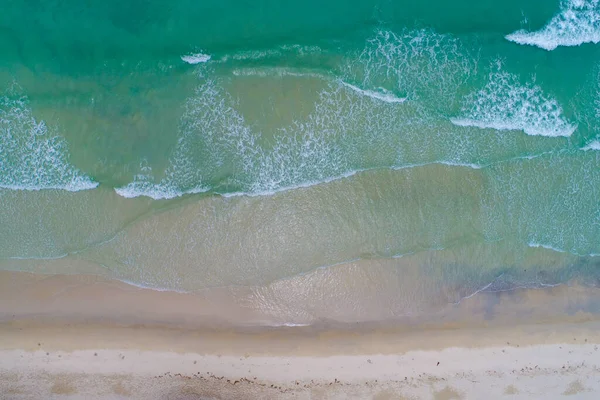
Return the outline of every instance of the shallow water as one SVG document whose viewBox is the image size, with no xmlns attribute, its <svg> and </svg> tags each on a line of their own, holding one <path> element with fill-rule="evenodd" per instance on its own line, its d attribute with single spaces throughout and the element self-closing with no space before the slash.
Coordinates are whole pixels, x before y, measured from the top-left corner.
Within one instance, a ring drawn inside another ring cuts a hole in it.
<svg viewBox="0 0 600 400">
<path fill-rule="evenodd" d="M 600 46 L 600 10 L 597 1 L 474 2 L 427 4 L 379 1 L 280 4 L 268 1 L 258 4 L 178 1 L 174 2 L 49 2 L 42 4 L 13 2 L 0 19 L 0 268 L 49 273 L 95 272 L 139 285 L 176 290 L 196 290 L 214 286 L 267 285 L 337 265 L 383 263 L 405 281 L 396 303 L 412 301 L 416 311 L 429 295 L 437 297 L 431 304 L 455 302 L 480 290 L 505 290 L 520 286 L 537 287 L 574 281 L 596 285 L 600 247 Z M 326 275 L 312 274 L 314 289 L 335 297 L 336 287 L 328 287 Z M 384 287 L 390 276 L 374 274 L 370 287 Z M 289 301 L 305 302 L 291 290 Z"/>
</svg>

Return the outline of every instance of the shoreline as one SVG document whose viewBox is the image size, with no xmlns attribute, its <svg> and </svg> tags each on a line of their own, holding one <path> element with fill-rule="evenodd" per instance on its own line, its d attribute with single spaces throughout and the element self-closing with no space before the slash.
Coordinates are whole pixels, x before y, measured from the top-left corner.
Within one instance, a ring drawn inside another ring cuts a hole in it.
<svg viewBox="0 0 600 400">
<path fill-rule="evenodd" d="M 203 289 L 193 292 L 165 291 L 133 285 L 119 280 L 91 274 L 57 275 L 10 271 L 0 271 L 0 323 L 28 318 L 69 323 L 90 322 L 165 325 L 187 329 L 207 328 L 230 329 L 269 329 L 277 327 L 308 327 L 352 330 L 402 326 L 407 329 L 415 329 L 454 325 L 462 327 L 499 326 L 510 324 L 528 324 L 532 322 L 576 322 L 600 318 L 600 288 L 581 285 L 574 282 L 537 288 L 520 288 L 504 291 L 486 291 L 485 287 L 455 302 L 433 304 L 413 312 L 402 314 L 384 312 L 386 303 L 397 300 L 393 291 L 356 293 L 349 307 L 331 309 L 339 303 L 336 297 L 328 298 L 327 304 L 314 300 L 303 309 L 301 304 L 290 310 L 273 310 L 273 299 L 265 300 L 262 296 L 281 282 L 264 286 L 227 286 Z M 374 315 L 361 310 L 358 314 L 351 306 L 366 303 L 380 314 Z M 285 285 L 276 289 L 283 295 L 289 283 L 282 281 Z M 344 279 L 343 271 L 336 279 Z"/>
<path fill-rule="evenodd" d="M 600 289 L 575 285 L 542 289 L 525 289 L 511 293 L 480 293 L 457 304 L 450 304 L 431 315 L 352 323 L 325 319 L 307 326 L 268 326 L 266 315 L 238 304 L 232 293 L 220 289 L 199 294 L 164 292 L 138 288 L 91 275 L 43 276 L 28 273 L 0 272 L 0 397 L 4 399 L 267 399 L 437 399 L 503 398 L 518 399 L 538 398 L 557 399 L 572 393 L 583 399 L 595 399 L 600 391 L 600 323 Z"/>
</svg>

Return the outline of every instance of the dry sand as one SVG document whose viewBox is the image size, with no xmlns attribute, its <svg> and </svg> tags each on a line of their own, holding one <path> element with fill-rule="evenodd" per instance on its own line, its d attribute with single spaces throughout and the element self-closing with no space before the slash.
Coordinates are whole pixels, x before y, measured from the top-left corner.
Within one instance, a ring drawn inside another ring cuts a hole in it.
<svg viewBox="0 0 600 400">
<path fill-rule="evenodd" d="M 597 399 L 600 395 L 600 317 L 586 308 L 597 300 L 598 289 L 571 287 L 524 291 L 520 294 L 493 294 L 493 314 L 489 314 L 490 294 L 478 295 L 444 312 L 453 316 L 452 320 L 410 320 L 406 323 L 349 325 L 323 324 L 311 327 L 259 327 L 254 323 L 261 315 L 240 316 L 245 326 L 228 325 L 243 309 L 215 304 L 216 294 L 180 294 L 132 288 L 118 282 L 106 281 L 99 285 L 73 285 L 86 277 L 62 277 L 42 278 L 36 275 L 17 273 L 0 273 L 0 398 L 5 399 L 421 399 L 507 399 L 558 398 Z M 229 313 L 234 313 L 217 321 L 214 316 Z M 548 313 L 549 306 L 556 309 L 554 316 Z"/>
</svg>

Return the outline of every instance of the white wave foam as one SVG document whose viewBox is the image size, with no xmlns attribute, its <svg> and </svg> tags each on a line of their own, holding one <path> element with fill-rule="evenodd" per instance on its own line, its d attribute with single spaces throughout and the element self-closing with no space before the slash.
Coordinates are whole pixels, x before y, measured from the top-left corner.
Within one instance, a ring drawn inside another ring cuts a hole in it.
<svg viewBox="0 0 600 400">
<path fill-rule="evenodd" d="M 136 177 L 134 181 L 123 187 L 117 188 L 114 189 L 116 193 L 125 198 L 148 197 L 157 200 L 162 200 L 176 198 L 188 194 L 194 194 L 206 192 L 209 189 L 202 187 L 198 187 L 183 191 L 179 189 L 171 184 L 164 182 L 158 183 L 156 184 L 148 182 L 140 182 L 140 178 Z"/>
<path fill-rule="evenodd" d="M 295 54 L 302 56 L 321 53 L 322 49 L 317 46 L 308 46 L 295 44 L 293 45 L 283 45 L 276 48 L 261 50 L 254 50 L 242 51 L 222 56 L 219 60 L 219 62 L 226 62 L 232 59 L 237 61 L 256 60 L 273 57 L 280 57 L 286 54 Z"/>
<path fill-rule="evenodd" d="M 200 53 L 196 53 L 194 54 L 190 54 L 181 56 L 181 60 L 189 64 L 195 65 L 193 64 L 195 64 L 208 62 L 211 58 L 211 56 L 206 54 Z"/>
<path fill-rule="evenodd" d="M 406 98 L 400 98 L 394 95 L 394 94 L 383 88 L 378 88 L 379 91 L 365 90 L 358 87 L 350 84 L 343 81 L 340 81 L 343 85 L 353 90 L 358 93 L 375 99 L 389 103 L 402 103 L 406 101 Z"/>
<path fill-rule="evenodd" d="M 580 253 L 559 248 L 549 245 L 540 243 L 533 241 L 532 241 L 528 243 L 528 247 L 533 248 L 541 248 L 561 253 L 570 254 L 581 257 L 596 257 L 600 256 L 600 254 L 595 253 L 581 254 Z"/>
<path fill-rule="evenodd" d="M 427 118 L 426 111 L 419 104 L 394 95 L 398 93 L 415 93 L 409 90 L 371 90 L 380 87 L 395 87 L 390 82 L 377 79 L 393 76 L 408 84 L 410 80 L 404 73 L 419 74 L 422 84 L 430 85 L 428 96 L 444 88 L 459 84 L 464 75 L 473 72 L 471 61 L 464 62 L 458 42 L 451 38 L 426 31 L 418 31 L 397 36 L 390 33 L 379 33 L 374 42 L 369 42 L 362 61 L 353 65 L 357 70 L 364 71 L 367 76 L 346 74 L 342 76 L 328 76 L 315 93 L 312 85 L 301 94 L 316 97 L 311 111 L 281 128 L 278 124 L 264 124 L 262 119 L 245 121 L 246 114 L 253 119 L 256 114 L 239 112 L 239 100 L 226 89 L 235 78 L 212 74 L 212 63 L 207 64 L 195 94 L 188 99 L 181 121 L 180 142 L 163 177 L 154 174 L 140 175 L 130 184 L 117 190 L 119 194 L 130 197 L 144 195 L 154 198 L 171 198 L 191 190 L 200 191 L 208 190 L 223 196 L 251 196 L 270 195 L 282 191 L 312 186 L 344 178 L 364 170 L 404 168 L 425 161 L 440 160 L 439 164 L 456 165 L 472 168 L 483 168 L 478 164 L 470 163 L 468 148 L 439 144 L 442 140 L 430 145 L 426 135 L 446 135 L 451 138 L 452 133 L 438 133 Z M 231 67 L 236 75 L 306 75 L 306 71 L 282 67 L 257 69 L 253 67 L 246 68 L 235 63 Z M 430 80 L 443 76 L 449 80 L 443 84 L 430 84 Z M 403 106 L 390 106 L 404 102 Z M 372 63 L 365 60 L 372 56 Z M 259 127 L 267 127 L 265 133 Z"/>
<path fill-rule="evenodd" d="M 322 73 L 305 70 L 296 69 L 280 67 L 267 67 L 265 68 L 237 68 L 232 70 L 232 74 L 235 76 L 248 76 L 269 77 L 273 76 L 282 77 L 286 76 L 299 77 L 309 77 L 323 79 L 327 79 L 328 76 Z"/>
<path fill-rule="evenodd" d="M 599 151 L 600 151 L 600 140 L 594 140 L 590 142 L 580 150 L 587 151 L 592 150 Z"/>
<path fill-rule="evenodd" d="M 271 196 L 277 193 L 292 190 L 302 189 L 335 181 L 347 178 L 355 175 L 366 170 L 353 170 L 341 175 L 332 176 L 332 177 L 316 181 L 309 181 L 294 185 L 279 187 L 278 188 L 252 192 L 242 191 L 230 193 L 218 193 L 224 197 L 238 197 L 243 196 L 250 197 Z"/>
<path fill-rule="evenodd" d="M 187 194 L 193 194 L 205 192 L 211 189 L 204 183 L 204 177 L 211 173 L 211 168 L 217 168 L 224 162 L 220 158 L 222 154 L 214 143 L 213 139 L 226 137 L 228 132 L 235 129 L 237 121 L 228 117 L 229 106 L 223 102 L 219 92 L 216 88 L 214 82 L 209 80 L 198 88 L 195 96 L 190 99 L 186 105 L 187 110 L 182 119 L 179 138 L 174 151 L 170 158 L 169 163 L 161 178 L 157 177 L 144 161 L 141 166 L 141 173 L 135 176 L 134 181 L 120 188 L 115 188 L 115 192 L 121 196 L 130 198 L 144 196 L 157 200 L 164 199 L 170 199 Z"/>
<path fill-rule="evenodd" d="M 523 130 L 526 134 L 553 137 L 562 136 L 566 137 L 571 136 L 577 126 L 568 122 L 562 115 L 562 109 L 556 100 L 545 95 L 540 87 L 532 84 L 521 85 L 516 76 L 505 72 L 494 72 L 489 75 L 489 81 L 483 89 L 466 97 L 463 108 L 463 115 L 450 119 L 453 124 L 460 126 L 471 126 L 481 128 L 489 128 L 499 130 Z"/>
<path fill-rule="evenodd" d="M 387 88 L 390 92 L 401 93 L 409 99 L 414 100 L 426 98 L 428 103 L 439 100 L 439 105 L 448 107 L 450 97 L 477 69 L 476 58 L 470 56 L 460 42 L 450 35 L 439 34 L 431 30 L 422 29 L 420 30 L 404 30 L 397 33 L 385 30 L 378 30 L 373 38 L 369 39 L 361 53 L 347 60 L 342 76 L 344 81 L 358 83 L 361 88 Z"/>
<path fill-rule="evenodd" d="M 158 182 L 155 181 L 151 168 L 143 163 L 141 167 L 142 173 L 135 176 L 134 181 L 122 187 L 114 189 L 117 194 L 125 198 L 148 197 L 157 200 L 171 199 L 188 194 L 194 194 L 206 192 L 208 189 L 201 184 L 201 178 L 191 170 L 186 169 L 186 164 L 190 164 L 183 154 L 184 150 L 179 142 L 179 145 L 171 162 L 165 173 L 163 178 Z"/>
<path fill-rule="evenodd" d="M 388 169 L 395 170 L 400 170 L 423 167 L 433 165 L 441 165 L 453 167 L 461 167 L 473 169 L 481 169 L 485 167 L 477 164 L 450 162 L 449 161 L 433 161 L 415 164 L 409 164 L 398 166 L 357 169 L 338 175 L 316 181 L 310 181 L 295 185 L 280 187 L 276 189 L 254 192 L 217 193 L 224 197 L 234 197 L 245 196 L 249 197 L 268 196 L 284 191 L 300 189 L 328 183 L 351 177 L 357 174 L 369 171 Z M 397 255 L 399 257 L 407 254 Z"/>
<path fill-rule="evenodd" d="M 15 84 L 6 95 L 0 96 L 0 187 L 15 190 L 27 190 L 60 189 L 70 191 L 78 191 L 92 189 L 99 185 L 69 163 L 68 146 L 66 142 L 62 137 L 55 135 L 53 130 L 43 121 L 38 121 L 33 115 L 27 97 L 20 94 L 20 88 Z"/>
<path fill-rule="evenodd" d="M 116 279 L 128 285 L 142 289 L 146 289 L 159 292 L 171 292 L 184 294 L 191 293 L 188 291 L 176 288 L 167 288 L 163 287 L 153 286 L 146 284 L 136 282 L 126 279 L 121 279 L 117 277 Z"/>
<path fill-rule="evenodd" d="M 277 67 L 271 67 L 267 68 L 238 68 L 231 71 L 234 76 L 253 76 L 266 77 L 277 76 L 281 77 L 285 76 L 300 77 L 307 77 L 323 79 L 330 79 L 333 77 L 318 72 L 298 70 L 289 68 Z M 389 103 L 403 103 L 408 99 L 398 97 L 384 88 L 380 87 L 376 90 L 365 90 L 341 80 L 338 80 L 342 85 L 362 95 L 378 100 Z"/>
<path fill-rule="evenodd" d="M 533 45 L 549 51 L 553 50 L 559 46 L 576 46 L 586 43 L 596 43 L 600 42 L 600 13 L 598 7 L 599 0 L 563 0 L 560 12 L 545 25 L 541 30 L 533 32 L 529 32 L 525 30 L 520 30 L 506 36 L 507 40 L 523 45 Z"/>
<path fill-rule="evenodd" d="M 271 195 L 278 192 L 312 186 L 344 178 L 365 170 L 401 167 L 418 160 L 403 157 L 398 145 L 408 139 L 403 133 L 410 135 L 423 125 L 422 115 L 411 106 L 389 107 L 404 100 L 384 90 L 375 92 L 351 85 L 338 78 L 327 77 L 325 85 L 319 90 L 313 111 L 288 125 L 264 133 L 255 128 L 261 125 L 247 122 L 239 111 L 237 101 L 212 74 L 201 74 L 201 83 L 194 94 L 186 103 L 186 111 L 182 117 L 180 139 L 163 179 L 149 171 L 135 178 L 134 182 L 116 191 L 121 195 L 131 197 L 142 195 L 154 198 L 171 198 L 191 190 L 203 191 L 207 189 L 223 196 L 252 196 Z M 244 68 L 243 73 L 277 74 L 285 75 L 299 72 L 280 67 L 257 70 Z M 463 157 L 442 151 L 431 154 L 432 158 L 459 162 Z M 480 166 L 466 163 L 467 167 L 480 168 Z M 370 88 L 379 86 L 368 84 Z"/>
<path fill-rule="evenodd" d="M 543 244 L 535 242 L 529 242 L 528 245 L 531 248 L 542 248 L 553 251 L 563 253 L 567 253 L 567 251 L 562 249 L 557 248 L 550 245 Z"/>
</svg>

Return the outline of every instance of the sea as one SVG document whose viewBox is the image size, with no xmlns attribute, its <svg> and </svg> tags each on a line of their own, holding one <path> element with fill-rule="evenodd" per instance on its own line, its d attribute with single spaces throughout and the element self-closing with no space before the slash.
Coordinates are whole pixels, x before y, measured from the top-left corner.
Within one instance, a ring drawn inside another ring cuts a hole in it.
<svg viewBox="0 0 600 400">
<path fill-rule="evenodd" d="M 392 317 L 423 314 L 481 293 L 577 284 L 596 287 L 600 274 L 600 0 L 456 1 L 354 0 L 350 1 L 136 0 L 3 0 L 0 15 L 0 269 L 45 274 L 93 274 L 157 290 L 192 292 L 225 287 L 255 289 L 255 306 L 289 324 L 312 322 L 321 304 L 355 311 L 357 320 Z"/>
</svg>

